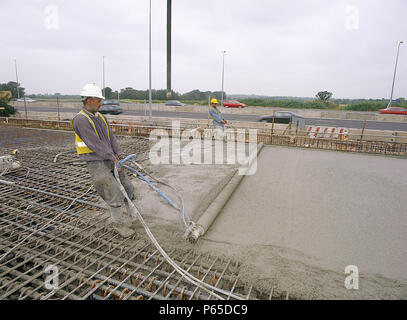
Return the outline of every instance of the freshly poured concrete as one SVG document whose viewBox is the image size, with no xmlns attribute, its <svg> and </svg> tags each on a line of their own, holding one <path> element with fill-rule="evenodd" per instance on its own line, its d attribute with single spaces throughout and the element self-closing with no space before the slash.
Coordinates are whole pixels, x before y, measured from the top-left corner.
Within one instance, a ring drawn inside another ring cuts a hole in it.
<svg viewBox="0 0 407 320">
<path fill-rule="evenodd" d="M 256 288 L 263 288 L 269 293 L 271 286 L 278 292 L 290 291 L 290 297 L 298 298 L 343 299 L 407 299 L 406 262 L 406 160 L 400 159 L 347 153 L 265 146 L 260 154 L 257 175 L 245 177 L 206 235 L 193 245 L 183 240 L 184 228 L 178 225 L 179 214 L 141 180 L 134 179 L 138 195 L 136 203 L 159 242 L 169 250 L 173 247 L 188 247 L 197 252 L 207 252 L 212 255 L 232 257 L 242 263 L 238 277 Z M 184 196 L 186 212 L 196 221 L 222 188 L 224 184 L 240 165 L 187 165 L 179 164 L 153 165 L 147 161 L 143 161 L 149 172 L 174 186 Z M 26 145 L 30 147 L 43 144 L 55 149 L 55 154 L 73 147 L 72 135 L 66 132 L 32 129 L 13 128 L 0 126 L 4 152 Z M 145 142 L 138 139 L 120 137 L 122 148 L 128 154 L 136 153 L 138 158 L 147 157 Z M 360 273 L 359 290 L 347 290 L 344 286 L 344 267 L 350 264 L 358 265 Z M 172 199 L 178 203 L 177 198 L 169 188 L 161 186 L 162 190 Z M 7 139 L 12 135 L 14 143 L 7 145 Z M 140 223 L 138 233 L 146 234 Z"/>
<path fill-rule="evenodd" d="M 407 280 L 407 160 L 387 157 L 270 146 L 264 148 L 258 159 L 258 169 L 255 175 L 245 177 L 204 238 L 210 242 L 247 246 L 249 251 L 257 246 L 263 248 L 257 252 L 267 256 L 267 247 L 301 262 L 321 268 L 343 273 L 346 265 L 356 265 L 361 275 L 375 273 L 391 279 Z"/>
<path fill-rule="evenodd" d="M 209 205 L 207 198 L 214 198 L 216 194 L 211 197 L 212 191 L 219 192 L 219 185 L 222 180 L 229 180 L 235 171 L 233 167 L 228 166 L 196 165 L 169 165 L 150 166 L 153 176 L 158 177 L 176 189 L 183 198 L 185 211 L 194 221 Z M 133 179 L 133 183 L 136 188 L 137 196 L 136 203 L 140 211 L 150 220 L 152 219 L 157 221 L 164 220 L 166 224 L 176 224 L 179 222 L 182 226 L 182 219 L 180 213 L 172 207 L 150 187 L 145 182 L 140 179 Z M 147 176 L 159 189 L 178 205 L 180 205 L 180 201 L 175 192 L 166 186 L 156 183 L 154 180 Z"/>
<path fill-rule="evenodd" d="M 222 190 L 228 183 L 238 168 L 244 168 L 248 165 L 228 164 L 227 145 L 222 143 L 223 147 L 217 151 L 215 145 L 198 148 L 202 163 L 190 164 L 184 164 L 185 158 L 181 157 L 181 151 L 189 142 L 182 141 L 181 148 L 173 151 L 171 146 L 162 146 L 161 152 L 169 156 L 167 158 L 163 156 L 162 164 L 152 164 L 151 161 L 154 155 L 150 155 L 150 159 L 142 164 L 153 176 L 170 185 L 177 190 L 184 200 L 184 206 L 185 212 L 193 221 L 197 221 L 198 219 Z M 184 228 L 180 213 L 171 206 L 155 191 L 140 179 L 133 179 L 137 194 L 136 203 L 140 211 L 146 216 L 149 221 L 153 222 L 175 225 L 179 223 L 182 228 Z M 180 200 L 175 192 L 167 186 L 155 182 L 153 178 L 145 176 L 152 182 L 173 201 L 179 206 Z M 203 164 L 205 158 L 204 153 L 211 149 L 212 159 L 212 164 Z M 241 153 L 245 153 L 248 158 L 250 149 L 240 145 L 238 147 Z M 215 164 L 215 154 L 217 159 L 219 164 Z M 174 159 L 181 159 L 178 164 Z M 155 142 L 151 142 L 151 147 L 154 143 Z"/>
</svg>

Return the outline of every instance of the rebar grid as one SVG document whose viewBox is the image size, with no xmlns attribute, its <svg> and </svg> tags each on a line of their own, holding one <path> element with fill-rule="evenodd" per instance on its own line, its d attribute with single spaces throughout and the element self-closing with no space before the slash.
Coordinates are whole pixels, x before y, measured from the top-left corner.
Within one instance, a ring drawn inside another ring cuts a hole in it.
<svg viewBox="0 0 407 320">
<path fill-rule="evenodd" d="M 41 298 L 66 299 L 141 299 L 212 299 L 209 295 L 179 276 L 175 271 L 158 253 L 145 237 L 136 236 L 131 239 L 123 239 L 94 218 L 89 221 L 84 221 L 78 216 L 74 222 L 68 215 L 69 225 L 75 224 L 76 228 L 40 232 L 7 257 L 5 263 L 0 264 L 0 299 L 37 299 Z M 245 286 L 243 282 L 236 286 L 237 280 L 238 265 L 229 260 L 225 262 L 218 257 L 202 256 L 191 251 L 187 252 L 172 250 L 169 255 L 183 258 L 178 261 L 179 265 L 198 278 L 217 287 L 245 297 L 250 293 L 245 292 Z M 30 228 L 18 222 L 14 222 L 2 227 L 0 252 L 2 255 L 16 242 L 25 237 Z M 60 277 L 58 290 L 49 291 L 44 286 L 44 268 L 50 265 L 58 266 Z M 2 221 L 15 219 L 13 213 L 5 211 L 2 206 Z M 253 298 L 259 298 L 256 294 Z"/>
</svg>

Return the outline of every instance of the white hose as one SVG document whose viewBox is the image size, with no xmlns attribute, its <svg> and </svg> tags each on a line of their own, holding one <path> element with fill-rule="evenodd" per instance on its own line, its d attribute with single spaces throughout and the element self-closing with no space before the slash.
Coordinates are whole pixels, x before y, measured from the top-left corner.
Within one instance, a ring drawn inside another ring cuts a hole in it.
<svg viewBox="0 0 407 320">
<path fill-rule="evenodd" d="M 147 175 L 150 177 L 156 182 L 168 187 L 172 190 L 173 190 L 179 199 L 181 204 L 180 206 L 180 210 L 177 210 L 181 213 L 183 221 L 184 224 L 186 229 L 190 227 L 191 223 L 192 225 L 193 223 L 190 218 L 185 212 L 184 199 L 176 189 L 170 185 L 155 177 L 144 168 L 138 163 L 135 161 L 130 161 L 136 166 Z M 132 174 L 136 176 L 138 175 L 134 174 Z"/>
<path fill-rule="evenodd" d="M 243 298 L 233 294 L 231 292 L 220 289 L 215 287 L 200 280 L 196 278 L 190 274 L 185 270 L 178 266 L 175 261 L 172 260 L 160 245 L 157 241 L 147 225 L 144 220 L 139 211 L 134 204 L 129 198 L 127 193 L 121 183 L 116 165 L 114 167 L 114 174 L 116 179 L 119 183 L 120 189 L 125 197 L 136 213 L 138 218 L 143 226 L 147 234 L 157 249 L 167 261 L 173 268 L 190 282 L 195 285 L 201 287 L 205 291 L 217 298 L 221 300 L 225 300 L 220 296 L 210 291 L 211 290 L 234 298 L 238 300 L 244 300 Z"/>
</svg>

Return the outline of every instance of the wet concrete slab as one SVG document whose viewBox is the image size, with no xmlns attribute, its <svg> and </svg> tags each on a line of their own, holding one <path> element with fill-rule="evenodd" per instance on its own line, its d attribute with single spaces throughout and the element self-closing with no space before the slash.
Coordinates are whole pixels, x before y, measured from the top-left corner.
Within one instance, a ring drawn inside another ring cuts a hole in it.
<svg viewBox="0 0 407 320">
<path fill-rule="evenodd" d="M 142 181 L 134 178 L 138 194 L 137 204 L 160 244 L 177 248 L 185 248 L 218 256 L 232 256 L 244 265 L 238 276 L 267 291 L 272 287 L 280 291 L 288 291 L 298 298 L 361 299 L 407 299 L 407 283 L 391 279 L 405 279 L 403 272 L 406 268 L 406 201 L 404 197 L 407 190 L 406 184 L 405 159 L 325 151 L 266 146 L 259 155 L 257 174 L 245 177 L 206 235 L 193 245 L 186 242 L 182 237 L 184 230 L 179 219 L 179 214 Z M 184 198 L 186 211 L 195 221 L 219 189 L 220 184 L 241 165 L 201 165 L 167 164 L 153 165 L 146 161 L 141 163 L 155 176 L 174 186 Z M 13 148 L 55 145 L 55 150 L 46 148 L 52 155 L 73 147 L 72 133 L 43 130 L 0 127 L 3 131 L 0 139 L 2 151 L 7 152 Z M 344 289 L 344 267 L 350 264 L 358 265 L 361 276 L 361 287 L 357 292 Z M 121 137 L 120 141 L 126 154 L 135 153 L 140 159 L 148 155 L 148 141 Z M 170 189 L 161 187 L 173 200 L 178 200 Z M 137 231 L 143 236 L 146 231 L 140 226 Z M 24 140 L 13 141 L 13 136 Z"/>
<path fill-rule="evenodd" d="M 361 273 L 371 273 L 394 279 L 406 280 L 407 260 L 407 172 L 407 160 L 387 157 L 292 148 L 266 146 L 258 157 L 258 169 L 255 175 L 245 177 L 204 238 L 212 242 L 235 244 L 242 246 L 257 245 L 281 248 L 294 254 L 296 259 L 319 267 L 344 273 L 346 265 L 356 265 Z"/>
</svg>

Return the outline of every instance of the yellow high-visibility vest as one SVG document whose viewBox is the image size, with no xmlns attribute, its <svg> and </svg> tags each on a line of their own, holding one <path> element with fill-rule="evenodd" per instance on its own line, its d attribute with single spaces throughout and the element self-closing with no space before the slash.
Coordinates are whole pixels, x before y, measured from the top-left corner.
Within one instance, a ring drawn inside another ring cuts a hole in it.
<svg viewBox="0 0 407 320">
<path fill-rule="evenodd" d="M 216 107 L 216 110 L 212 105 L 211 108 L 215 113 L 219 115 L 219 111 Z M 210 112 L 209 114 L 213 121 L 215 120 Z M 223 121 L 223 116 L 221 113 L 220 116 L 222 119 Z"/>
<path fill-rule="evenodd" d="M 78 154 L 83 154 L 94 153 L 85 143 L 79 136 L 75 131 L 75 142 L 77 153 Z M 92 119 L 82 110 L 74 117 L 74 118 L 79 115 L 83 115 L 84 116 L 88 119 L 92 126 L 97 136 L 100 138 L 99 134 Z M 96 115 L 101 117 L 105 124 L 107 129 L 108 137 L 110 140 L 110 134 L 108 125 L 106 119 L 98 112 L 97 111 Z M 73 127 L 73 120 L 72 118 L 71 124 Z"/>
</svg>

